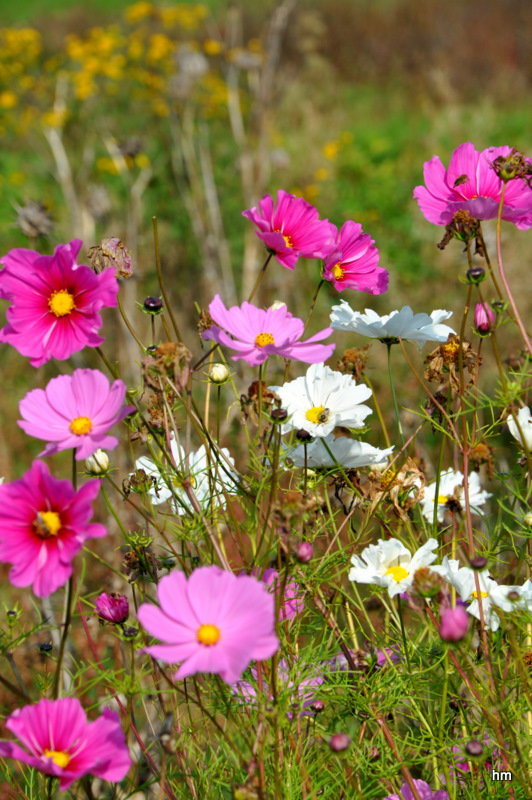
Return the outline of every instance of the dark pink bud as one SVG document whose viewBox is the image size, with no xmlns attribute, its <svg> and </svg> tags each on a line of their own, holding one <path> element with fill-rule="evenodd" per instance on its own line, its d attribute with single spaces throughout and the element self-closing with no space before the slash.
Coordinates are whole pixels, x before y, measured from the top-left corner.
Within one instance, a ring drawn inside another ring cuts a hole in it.
<svg viewBox="0 0 532 800">
<path fill-rule="evenodd" d="M 97 615 L 102 619 L 112 623 L 119 624 L 123 623 L 128 618 L 129 612 L 129 606 L 127 598 L 120 595 L 103 593 L 99 595 L 96 601 L 95 607 Z"/>
<path fill-rule="evenodd" d="M 469 619 L 468 614 L 462 606 L 455 606 L 457 607 L 447 609 L 442 613 L 440 621 L 440 635 L 443 640 L 449 642 L 456 642 L 460 641 L 467 635 L 469 627 Z"/>
<path fill-rule="evenodd" d="M 295 554 L 298 560 L 303 563 L 308 563 L 312 559 L 313 553 L 313 548 L 311 543 L 304 541 L 299 544 L 296 550 Z"/>
<path fill-rule="evenodd" d="M 480 334 L 485 335 L 491 332 L 494 326 L 494 315 L 493 313 L 486 303 L 478 304 L 476 305 L 474 319 L 475 330 Z"/>
<path fill-rule="evenodd" d="M 350 744 L 351 740 L 349 736 L 345 733 L 337 733 L 332 736 L 329 742 L 329 746 L 333 752 L 342 752 L 348 748 Z"/>
</svg>

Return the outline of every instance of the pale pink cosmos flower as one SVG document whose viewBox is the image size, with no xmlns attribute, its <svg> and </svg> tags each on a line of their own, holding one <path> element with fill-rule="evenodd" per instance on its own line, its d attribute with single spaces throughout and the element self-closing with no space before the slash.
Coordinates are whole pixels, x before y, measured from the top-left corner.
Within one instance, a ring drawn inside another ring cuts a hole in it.
<svg viewBox="0 0 532 800">
<path fill-rule="evenodd" d="M 303 611 L 305 606 L 300 585 L 294 579 L 290 577 L 285 581 L 283 595 L 280 604 L 280 616 L 282 620 L 292 620 Z M 281 577 L 276 569 L 270 568 L 265 570 L 263 574 L 259 577 L 259 571 L 256 567 L 252 573 L 265 583 L 269 590 L 276 596 L 281 588 L 282 584 Z"/>
<path fill-rule="evenodd" d="M 289 359 L 294 359 L 307 363 L 316 363 L 324 361 L 330 357 L 335 348 L 335 344 L 322 345 L 317 343 L 332 333 L 332 328 L 327 328 L 315 334 L 303 342 L 299 341 L 304 332 L 304 324 L 302 320 L 293 316 L 283 304 L 263 310 L 247 302 L 227 309 L 217 294 L 209 306 L 209 312 L 215 324 L 201 334 L 203 338 L 222 344 L 238 352 L 232 360 L 245 359 L 252 367 L 265 362 L 269 356 L 276 355 Z"/>
<path fill-rule="evenodd" d="M 300 664 L 291 665 L 286 659 L 282 658 L 278 661 L 276 678 L 277 682 L 277 690 L 281 696 L 281 702 L 286 699 L 290 702 L 291 711 L 287 712 L 287 716 L 291 721 L 294 711 L 299 711 L 299 717 L 311 716 L 316 712 L 311 708 L 316 699 L 316 692 L 324 681 L 323 675 L 316 672 L 316 667 L 312 667 L 307 664 Z M 272 696 L 272 689 L 263 679 L 261 692 L 258 687 L 258 672 L 255 667 L 251 667 L 251 675 L 253 682 L 248 680 L 241 680 L 232 685 L 232 691 L 239 700 L 251 705 L 257 705 L 260 694 L 268 698 Z"/>
<path fill-rule="evenodd" d="M 118 443 L 117 437 L 105 435 L 109 429 L 135 410 L 134 406 L 122 406 L 126 392 L 126 385 L 118 379 L 110 386 L 107 377 L 97 370 L 77 368 L 71 376 L 61 375 L 49 381 L 45 389 L 35 389 L 29 392 L 18 405 L 23 419 L 17 423 L 27 434 L 49 442 L 39 456 L 48 456 L 65 449 L 76 448 L 76 460 L 86 459 L 98 449 L 114 449 Z"/>
<path fill-rule="evenodd" d="M 74 240 L 68 244 L 56 247 L 53 255 L 43 255 L 28 249 L 14 249 L 1 259 L 4 268 L 0 272 L 0 297 L 12 303 L 6 312 L 7 324 L 0 331 L 0 341 L 9 343 L 25 356 L 29 356 L 31 365 L 37 368 L 53 358 L 63 360 L 87 346 L 96 347 L 105 340 L 96 333 L 103 326 L 99 312 L 102 307 L 113 307 L 117 306 L 118 282 L 111 271 L 97 275 L 87 266 L 77 264 L 76 260 L 82 244 L 81 240 Z"/>
<path fill-rule="evenodd" d="M 472 143 L 468 142 L 461 145 L 453 152 L 447 171 L 437 155 L 424 164 L 424 174 L 425 186 L 417 186 L 414 190 L 414 197 L 418 202 L 420 209 L 427 220 L 437 225 L 449 225 L 457 211 L 468 210 L 471 216 L 480 220 L 487 220 L 496 218 L 504 184 L 492 167 L 493 162 L 500 156 L 505 157 L 511 154 L 511 148 L 507 146 L 488 148 L 479 153 Z M 506 183 L 502 219 L 512 222 L 520 229 L 529 229 L 532 225 L 532 191 L 523 179 L 517 178 Z"/>
<path fill-rule="evenodd" d="M 262 582 L 251 576 L 233 574 L 212 565 L 195 569 L 187 580 L 183 572 L 175 571 L 160 580 L 157 587 L 159 607 L 146 602 L 140 606 L 137 615 L 140 622 L 150 634 L 166 643 L 147 647 L 146 651 L 154 657 L 170 664 L 181 663 L 175 675 L 178 680 L 201 672 L 219 674 L 224 681 L 230 684 L 237 681 L 251 661 L 268 659 L 277 651 L 279 644 L 275 631 L 275 600 Z"/>
<path fill-rule="evenodd" d="M 89 773 L 111 783 L 121 781 L 126 775 L 131 765 L 128 747 L 116 713 L 106 708 L 98 719 L 87 723 L 87 717 L 78 699 L 72 698 L 50 700 L 43 698 L 36 704 L 15 710 L 6 720 L 6 727 L 16 736 L 23 746 L 9 741 L 0 741 L 0 757 L 16 759 L 45 774 L 59 779 L 59 789 L 64 792 L 75 781 Z"/>
<path fill-rule="evenodd" d="M 336 236 L 336 227 L 326 220 L 320 220 L 318 210 L 303 199 L 279 190 L 277 194 L 277 207 L 275 207 L 271 196 L 266 194 L 256 207 L 241 213 L 257 226 L 256 234 L 275 255 L 280 264 L 289 269 L 293 269 L 299 257 L 322 258 L 330 251 Z"/>
<path fill-rule="evenodd" d="M 13 565 L 9 577 L 11 583 L 19 588 L 31 585 L 36 596 L 46 597 L 65 584 L 72 574 L 72 561 L 87 539 L 106 536 L 106 528 L 98 523 L 88 523 L 93 513 L 91 503 L 97 496 L 101 483 L 100 479 L 88 481 L 77 492 L 68 480 L 59 480 L 50 475 L 47 465 L 36 460 L 30 469 L 21 479 L 0 485 L 0 504 L 2 511 L 0 518 L 0 561 Z"/>
<path fill-rule="evenodd" d="M 354 221 L 346 221 L 342 227 L 334 246 L 324 259 L 323 279 L 331 282 L 338 291 L 342 291 L 348 288 L 376 295 L 387 291 L 389 275 L 386 269 L 378 266 L 379 258 L 379 252 L 369 234 L 363 233 L 362 226 Z"/>
</svg>

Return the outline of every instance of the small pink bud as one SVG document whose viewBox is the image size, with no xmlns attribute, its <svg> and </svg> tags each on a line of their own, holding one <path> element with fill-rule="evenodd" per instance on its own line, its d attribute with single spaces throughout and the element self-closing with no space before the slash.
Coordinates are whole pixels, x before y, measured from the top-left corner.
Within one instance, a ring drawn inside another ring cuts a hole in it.
<svg viewBox="0 0 532 800">
<path fill-rule="evenodd" d="M 494 315 L 493 313 L 486 303 L 478 304 L 476 305 L 474 319 L 475 330 L 480 334 L 485 335 L 491 332 L 494 326 Z"/>
<path fill-rule="evenodd" d="M 102 619 L 112 623 L 119 624 L 123 623 L 128 618 L 129 612 L 129 606 L 127 598 L 120 595 L 103 593 L 97 598 L 95 606 L 97 615 Z"/>
<path fill-rule="evenodd" d="M 310 542 L 302 541 L 298 546 L 295 554 L 298 560 L 302 563 L 308 563 L 312 559 L 313 553 L 313 548 Z"/>
<path fill-rule="evenodd" d="M 456 642 L 460 641 L 467 635 L 469 628 L 469 619 L 468 614 L 462 606 L 455 606 L 457 607 L 447 609 L 442 613 L 440 621 L 440 635 L 443 640 L 447 642 Z"/>
<path fill-rule="evenodd" d="M 345 733 L 337 733 L 332 736 L 329 742 L 330 749 L 334 752 L 341 752 L 345 750 L 349 747 L 351 740 L 349 736 Z"/>
</svg>

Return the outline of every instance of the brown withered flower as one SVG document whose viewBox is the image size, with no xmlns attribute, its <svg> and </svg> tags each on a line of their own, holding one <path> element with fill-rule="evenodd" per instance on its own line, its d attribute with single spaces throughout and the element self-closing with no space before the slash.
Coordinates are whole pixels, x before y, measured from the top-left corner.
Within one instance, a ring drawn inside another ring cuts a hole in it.
<svg viewBox="0 0 532 800">
<path fill-rule="evenodd" d="M 47 236 L 52 233 L 54 226 L 53 220 L 49 210 L 44 204 L 29 199 L 23 206 L 14 203 L 14 207 L 17 213 L 16 225 L 27 238 L 33 239 L 39 236 Z"/>
<path fill-rule="evenodd" d="M 494 447 L 490 445 L 485 441 L 480 442 L 474 446 L 470 453 L 470 459 L 473 465 L 474 471 L 479 471 L 481 466 L 485 464 L 486 465 L 488 478 L 491 480 L 494 474 L 494 461 L 493 459 Z"/>
<path fill-rule="evenodd" d="M 268 388 L 264 382 L 255 381 L 249 386 L 247 395 L 243 394 L 240 398 L 241 409 L 245 418 L 250 418 L 255 425 L 258 425 L 259 413 L 259 408 L 261 407 L 262 416 L 269 417 L 273 408 L 281 405 L 281 399 L 277 393 Z"/>
<path fill-rule="evenodd" d="M 384 497 L 388 497 L 392 504 L 395 512 L 402 520 L 408 520 L 408 511 L 424 497 L 426 479 L 424 474 L 414 460 L 410 456 L 396 472 L 393 467 L 384 471 L 371 470 L 365 480 L 360 487 L 364 497 L 370 504 L 370 513 L 374 510 Z"/>
<path fill-rule="evenodd" d="M 143 360 L 141 366 L 141 371 L 145 384 L 156 392 L 161 392 L 162 386 L 166 385 L 166 377 L 171 380 L 176 391 L 182 392 L 187 385 L 191 372 L 190 363 L 192 359 L 192 353 L 181 343 L 168 342 L 159 344 L 152 353 Z"/>
<path fill-rule="evenodd" d="M 469 211 L 465 209 L 461 209 L 455 213 L 452 220 L 446 227 L 446 231 L 442 240 L 438 243 L 437 247 L 442 250 L 455 238 L 463 242 L 468 242 L 475 238 L 476 245 L 475 254 L 483 255 L 482 239 L 480 228 L 480 223 L 478 219 L 470 215 Z"/>
<path fill-rule="evenodd" d="M 532 650 L 528 650 L 525 654 L 524 652 L 523 659 L 524 663 L 528 670 L 532 670 Z"/>
<path fill-rule="evenodd" d="M 164 426 L 165 418 L 165 410 L 167 407 L 163 396 L 161 392 L 158 392 L 151 395 L 148 399 L 147 410 L 150 421 L 154 427 L 161 428 Z M 172 408 L 173 404 L 175 401 L 175 395 L 169 387 L 165 387 L 164 392 L 169 407 Z"/>
<path fill-rule="evenodd" d="M 368 355 L 368 351 L 372 344 L 368 344 L 360 348 L 350 348 L 344 351 L 342 358 L 337 362 L 336 370 L 346 374 L 351 374 L 356 381 L 359 382 L 366 369 Z"/>
<path fill-rule="evenodd" d="M 211 328 L 214 323 L 212 318 L 210 314 L 206 309 L 202 309 L 197 323 L 198 332 L 200 335 L 205 331 Z"/>
<path fill-rule="evenodd" d="M 440 575 L 425 566 L 415 571 L 412 585 L 408 592 L 415 597 L 424 598 L 433 598 L 440 593 L 444 585 L 444 582 Z"/>
<path fill-rule="evenodd" d="M 108 237 L 103 239 L 99 245 L 91 247 L 88 252 L 88 257 L 91 263 L 92 270 L 97 274 L 109 269 L 114 269 L 115 277 L 129 278 L 132 274 L 132 266 L 131 257 L 127 249 L 121 240 L 116 237 Z"/>
<path fill-rule="evenodd" d="M 455 334 L 449 334 L 447 342 L 440 345 L 427 356 L 424 362 L 426 366 L 424 376 L 427 381 L 442 383 L 448 380 L 451 388 L 454 392 L 460 392 L 459 362 L 461 348 L 463 369 L 468 371 L 470 378 L 467 388 L 471 385 L 475 376 L 477 368 L 482 362 L 481 356 L 472 348 L 471 343 L 465 339 L 460 343 L 460 337 Z"/>
</svg>

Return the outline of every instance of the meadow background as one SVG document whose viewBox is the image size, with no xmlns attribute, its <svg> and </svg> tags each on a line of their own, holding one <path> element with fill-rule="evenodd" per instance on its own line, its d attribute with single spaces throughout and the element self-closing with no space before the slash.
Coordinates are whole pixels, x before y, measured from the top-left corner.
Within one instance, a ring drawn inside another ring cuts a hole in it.
<svg viewBox="0 0 532 800">
<path fill-rule="evenodd" d="M 422 180 L 423 163 L 437 153 L 445 164 L 459 143 L 471 140 L 477 149 L 508 143 L 529 155 L 532 149 L 532 7 L 527 0 L 471 0 L 351 0 L 260 2 L 153 3 L 92 0 L 90 5 L 54 0 L 44 3 L 21 0 L 2 9 L 0 40 L 0 254 L 21 246 L 52 254 L 56 243 L 83 238 L 82 264 L 90 247 L 109 235 L 121 238 L 132 255 L 134 276 L 120 287 L 126 312 L 144 341 L 150 338 L 150 321 L 135 304 L 158 293 L 152 218 L 157 218 L 162 268 L 172 305 L 186 338 L 195 341 L 198 314 L 219 290 L 227 306 L 247 298 L 265 254 L 252 228 L 240 213 L 279 188 L 302 196 L 339 227 L 346 218 L 359 222 L 375 241 L 391 278 L 388 292 L 379 296 L 345 293 L 357 311 L 367 306 L 383 314 L 409 303 L 415 311 L 454 310 L 451 322 L 457 328 L 463 311 L 467 260 L 456 241 L 442 253 L 436 246 L 443 231 L 425 222 L 411 193 Z M 34 370 L 13 348 L 1 344 L 0 475 L 9 481 L 19 477 L 42 447 L 16 426 L 19 399 L 32 387 L 44 387 L 51 377 L 79 366 L 101 366 L 91 350 Z M 319 275 L 315 263 L 303 261 L 294 272 L 273 268 L 254 301 L 263 307 L 281 298 L 294 314 L 305 318 Z M 529 235 L 507 225 L 502 230 L 508 273 L 525 325 L 532 309 L 528 275 L 530 256 Z M 113 310 L 103 311 L 107 355 L 120 363 L 121 376 L 131 385 L 138 384 L 139 349 Z M 368 374 L 390 428 L 395 425 L 383 348 L 373 344 Z M 27 632 L 18 649 L 18 666 L 24 680 L 35 680 L 35 664 L 46 675 L 48 663 L 39 648 L 48 634 Z M 406 365 L 398 359 L 394 367 L 401 407 L 414 407 L 419 390 Z M 242 457 L 239 411 L 235 406 L 222 421 L 222 444 Z M 338 295 L 329 283 L 321 290 L 309 331 L 321 330 Z M 130 473 L 135 456 L 131 444 L 114 454 L 120 480 Z M 506 327 L 503 359 L 516 358 L 521 347 L 518 332 Z M 497 449 L 495 471 L 504 472 L 516 451 L 505 431 L 506 448 Z M 495 375 L 486 346 L 483 392 L 495 391 Z M 23 210 L 30 203 L 42 205 L 33 236 Z M 108 635 L 105 664 L 119 657 L 117 639 Z M 420 456 L 434 457 L 439 443 L 428 433 Z M 91 567 L 89 586 L 94 594 L 106 571 Z M 482 226 L 489 247 L 495 243 L 495 221 Z M 53 463 L 68 474 L 71 456 L 62 453 Z M 405 435 L 413 431 L 416 416 L 404 414 Z M 99 511 L 111 533 L 118 531 L 110 514 Z M 244 388 L 245 369 L 240 361 L 233 369 Z M 123 553 L 116 549 L 109 558 L 118 571 Z M 5 587 L 0 595 L 6 609 L 13 598 Z M 339 359 L 346 340 L 335 334 Z M 16 597 L 21 609 L 29 608 L 32 599 Z M 77 649 L 87 647 L 78 629 Z M 157 320 L 155 341 L 164 334 Z M 124 509 L 123 523 L 135 526 Z M 90 545 L 97 554 L 108 545 Z M 6 709 L 13 698 L 1 695 Z"/>
</svg>

